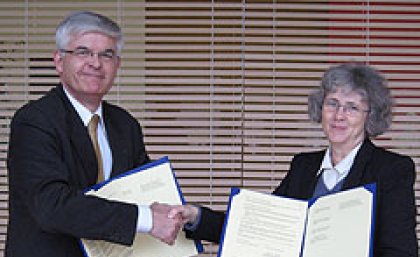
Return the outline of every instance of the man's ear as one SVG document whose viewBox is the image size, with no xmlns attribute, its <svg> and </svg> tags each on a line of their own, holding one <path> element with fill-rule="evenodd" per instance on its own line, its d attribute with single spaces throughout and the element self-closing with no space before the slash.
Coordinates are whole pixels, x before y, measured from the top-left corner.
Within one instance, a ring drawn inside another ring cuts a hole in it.
<svg viewBox="0 0 420 257">
<path fill-rule="evenodd" d="M 62 54 L 59 50 L 55 50 L 53 54 L 53 59 L 56 70 L 59 74 L 63 71 L 63 60 L 64 56 Z"/>
</svg>

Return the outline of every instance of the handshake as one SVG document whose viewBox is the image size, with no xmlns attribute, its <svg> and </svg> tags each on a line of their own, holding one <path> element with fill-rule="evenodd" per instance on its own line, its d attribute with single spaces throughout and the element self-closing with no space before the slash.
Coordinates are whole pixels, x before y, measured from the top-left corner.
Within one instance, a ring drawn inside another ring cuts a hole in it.
<svg viewBox="0 0 420 257">
<path fill-rule="evenodd" d="M 152 212 L 153 224 L 152 228 L 149 232 L 150 235 L 169 245 L 173 245 L 179 232 L 183 226 L 187 223 L 195 223 L 199 212 L 199 208 L 195 206 L 189 205 L 171 205 L 154 202 L 150 207 Z"/>
</svg>

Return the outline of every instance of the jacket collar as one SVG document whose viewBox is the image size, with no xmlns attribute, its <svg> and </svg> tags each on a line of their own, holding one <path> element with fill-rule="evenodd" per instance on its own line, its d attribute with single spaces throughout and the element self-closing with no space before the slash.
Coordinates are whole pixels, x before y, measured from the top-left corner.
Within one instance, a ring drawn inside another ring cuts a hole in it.
<svg viewBox="0 0 420 257">
<path fill-rule="evenodd" d="M 68 131 L 68 136 L 69 134 L 71 144 L 77 156 L 77 158 L 81 163 L 85 172 L 85 175 L 90 184 L 96 183 L 96 179 L 97 173 L 92 171 L 97 171 L 97 164 L 95 158 L 94 150 L 89 137 L 87 130 L 80 117 L 72 105 L 70 101 L 67 97 L 65 93 L 62 85 L 61 84 L 55 88 L 51 90 L 51 93 L 55 95 L 60 99 L 63 104 L 65 112 L 66 126 L 64 129 Z"/>
<path fill-rule="evenodd" d="M 342 189 L 348 189 L 353 188 L 362 184 L 363 175 L 367 165 L 374 151 L 375 147 L 371 140 L 366 138 L 362 144 L 355 158 L 352 166 L 347 176 L 344 180 Z M 310 199 L 314 191 L 316 184 L 321 173 L 316 172 L 319 170 L 326 150 L 317 152 L 308 159 L 306 159 L 307 164 L 304 165 L 305 172 L 311 172 L 307 176 L 303 176 L 301 191 L 303 198 Z"/>
<path fill-rule="evenodd" d="M 130 159 L 127 147 L 133 144 L 133 142 L 130 142 L 130 136 L 120 127 L 125 125 L 119 121 L 116 121 L 117 117 L 111 113 L 111 108 L 110 104 L 103 100 L 103 114 L 105 127 L 107 132 L 108 138 L 109 143 L 113 157 L 113 163 L 111 171 L 111 177 L 115 175 L 115 172 L 120 172 L 125 171 L 131 167 L 130 163 Z"/>
<path fill-rule="evenodd" d="M 375 149 L 375 147 L 373 143 L 372 143 L 370 139 L 366 138 L 363 143 L 361 147 L 354 160 L 354 162 L 347 177 L 346 177 L 343 185 L 343 189 L 348 189 L 361 185 L 363 177 L 364 174 L 369 161 L 370 160 Z"/>
</svg>

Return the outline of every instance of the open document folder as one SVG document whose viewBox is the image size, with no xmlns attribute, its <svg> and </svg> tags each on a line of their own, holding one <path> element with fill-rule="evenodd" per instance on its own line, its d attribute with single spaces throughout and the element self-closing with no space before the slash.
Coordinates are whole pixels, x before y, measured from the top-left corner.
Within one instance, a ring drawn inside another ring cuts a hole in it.
<svg viewBox="0 0 420 257">
<path fill-rule="evenodd" d="M 163 203 L 181 205 L 184 201 L 175 177 L 172 171 L 170 163 L 167 157 L 155 161 L 99 184 L 87 191 L 86 194 L 93 195 L 113 200 L 145 205 L 149 205 L 156 201 Z M 187 257 L 195 255 L 202 250 L 202 246 L 199 242 L 195 242 L 186 238 L 184 232 L 180 231 L 178 236 L 174 245 L 170 246 L 146 234 L 137 233 L 133 245 L 129 247 L 104 241 L 81 239 L 81 244 L 87 257 L 92 257 Z"/>
<path fill-rule="evenodd" d="M 267 194 L 244 189 L 233 188 L 231 194 L 218 255 L 220 257 L 275 257 L 279 256 L 284 257 L 367 257 L 372 256 L 372 248 L 376 186 L 373 184 L 368 185 L 305 201 Z"/>
</svg>

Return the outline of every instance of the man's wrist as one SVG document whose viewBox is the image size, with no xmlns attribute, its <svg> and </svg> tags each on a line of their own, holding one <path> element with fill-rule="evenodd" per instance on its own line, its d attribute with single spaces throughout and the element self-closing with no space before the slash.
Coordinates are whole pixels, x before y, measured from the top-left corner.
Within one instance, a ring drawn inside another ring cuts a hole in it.
<svg viewBox="0 0 420 257">
<path fill-rule="evenodd" d="M 151 230 L 153 226 L 153 215 L 151 210 L 149 206 L 139 205 L 138 206 L 138 213 L 137 226 L 136 231 L 139 233 L 149 233 Z"/>
</svg>

